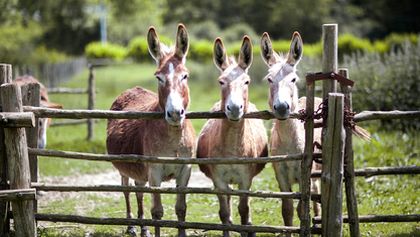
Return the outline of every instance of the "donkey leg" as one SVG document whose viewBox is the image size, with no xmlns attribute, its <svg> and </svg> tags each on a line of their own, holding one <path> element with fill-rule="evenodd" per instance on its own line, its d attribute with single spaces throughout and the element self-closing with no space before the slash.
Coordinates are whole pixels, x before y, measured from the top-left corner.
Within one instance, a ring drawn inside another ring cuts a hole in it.
<svg viewBox="0 0 420 237">
<path fill-rule="evenodd" d="M 143 193 L 141 192 L 136 192 L 136 194 L 138 210 L 137 214 L 139 219 L 144 219 L 144 215 L 143 200 Z M 141 226 L 141 236 L 144 237 L 151 237 L 150 233 L 147 227 L 145 226 Z M 135 181 L 136 186 L 143 187 L 145 187 L 146 183 L 147 182 L 143 182 Z"/>
<path fill-rule="evenodd" d="M 187 205 L 186 204 L 186 194 L 177 194 L 175 209 L 178 220 L 179 221 L 185 221 Z M 181 174 L 177 177 L 176 181 L 177 187 L 184 188 L 182 187 L 187 187 L 188 183 L 191 173 L 191 167 L 190 165 L 186 165 L 181 169 Z M 186 233 L 185 229 L 178 229 L 178 236 L 181 237 L 185 237 Z"/>
<path fill-rule="evenodd" d="M 238 209 L 241 219 L 241 224 L 244 225 L 251 225 L 251 221 L 249 203 L 249 197 L 245 195 L 238 198 L 240 198 L 239 202 Z M 246 182 L 239 185 L 239 189 L 242 190 L 248 191 L 250 188 L 251 184 L 250 182 Z M 243 237 L 252 237 L 256 236 L 255 232 L 242 232 L 241 235 Z M 247 180 L 243 179 L 245 180 L 243 181 L 249 181 Z"/>
<path fill-rule="evenodd" d="M 311 186 L 311 191 L 314 193 L 319 194 L 320 192 L 320 179 L 316 178 L 318 179 L 312 179 Z M 319 203 L 314 201 L 313 204 L 314 216 L 320 216 L 321 212 L 320 204 Z"/>
<path fill-rule="evenodd" d="M 129 218 L 133 218 L 131 211 L 130 196 L 129 197 L 130 193 L 128 192 L 123 192 L 125 200 L 126 206 L 126 217 Z M 126 233 L 130 235 L 131 236 L 136 236 L 135 226 L 131 226 L 131 225 L 127 227 Z M 129 184 L 129 179 L 127 176 L 121 175 L 121 185 L 124 186 L 128 186 Z"/>
<path fill-rule="evenodd" d="M 152 203 L 151 214 L 153 219 L 159 220 L 163 217 L 163 213 L 164 213 L 162 204 L 161 200 L 161 196 L 160 193 L 152 193 Z M 160 175 L 154 175 L 154 172 L 151 172 L 151 175 L 149 175 L 149 185 L 153 187 L 160 187 L 162 181 Z M 160 237 L 160 228 L 159 226 L 155 226 L 155 237 Z"/>
<path fill-rule="evenodd" d="M 231 215 L 230 196 L 224 195 L 217 195 L 219 200 L 219 215 L 220 219 L 222 222 L 222 224 L 230 225 L 232 224 Z M 228 184 L 220 180 L 215 179 L 214 182 L 215 188 L 221 190 L 229 190 Z M 229 237 L 229 231 L 223 231 L 223 236 L 225 237 Z"/>
<path fill-rule="evenodd" d="M 281 166 L 285 164 L 275 163 L 273 163 L 273 165 L 275 173 L 276 178 L 281 192 L 290 192 L 292 191 L 291 186 L 292 185 L 289 181 L 287 175 L 287 169 L 282 169 Z M 293 204 L 293 200 L 291 199 L 282 199 L 282 216 L 284 221 L 284 225 L 287 226 L 293 226 L 293 217 L 294 213 Z"/>
</svg>

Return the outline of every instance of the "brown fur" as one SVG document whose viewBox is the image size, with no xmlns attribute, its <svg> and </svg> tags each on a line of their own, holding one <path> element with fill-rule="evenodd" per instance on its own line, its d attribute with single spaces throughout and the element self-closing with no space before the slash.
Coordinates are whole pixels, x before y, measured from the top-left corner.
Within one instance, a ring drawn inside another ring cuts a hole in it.
<svg viewBox="0 0 420 237">
<path fill-rule="evenodd" d="M 178 27 L 176 48 L 170 49 L 161 43 L 154 28 L 150 27 L 147 38 L 150 53 L 157 63 L 158 67 L 155 73 L 158 83 L 158 94 L 142 88 L 137 87 L 127 90 L 118 97 L 111 106 L 111 110 L 126 111 L 164 112 L 165 120 L 144 120 L 112 119 L 108 121 L 107 134 L 107 149 L 109 154 L 133 154 L 170 157 L 193 157 L 195 146 L 195 133 L 190 121 L 185 118 L 185 112 L 189 105 L 188 71 L 184 64 L 188 48 L 188 35 L 185 27 L 181 23 Z M 113 164 L 120 172 L 122 185 L 128 185 L 129 178 L 134 179 L 137 186 L 144 186 L 148 181 L 150 186 L 159 187 L 164 180 L 176 179 L 177 187 L 187 187 L 191 170 L 191 165 L 174 164 L 134 163 L 114 162 Z M 153 219 L 161 219 L 164 213 L 160 193 L 153 193 L 151 213 Z M 185 221 L 186 211 L 186 194 L 178 194 L 175 207 L 176 214 L 179 221 Z M 143 193 L 137 192 L 138 218 L 143 219 Z M 124 193 L 126 202 L 127 218 L 132 218 L 129 197 L 129 192 Z M 141 236 L 151 236 L 146 228 L 142 227 Z M 180 227 L 178 235 L 182 237 L 186 236 L 185 230 Z M 160 235 L 160 228 L 155 226 L 155 237 Z M 127 232 L 134 234 L 134 226 L 129 226 Z"/>
</svg>

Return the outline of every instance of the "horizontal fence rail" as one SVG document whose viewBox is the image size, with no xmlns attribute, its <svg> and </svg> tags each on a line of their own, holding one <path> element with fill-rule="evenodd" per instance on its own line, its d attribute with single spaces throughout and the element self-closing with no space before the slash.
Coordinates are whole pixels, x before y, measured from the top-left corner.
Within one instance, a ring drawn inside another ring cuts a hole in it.
<svg viewBox="0 0 420 237">
<path fill-rule="evenodd" d="M 206 223 L 194 222 L 182 222 L 170 220 L 135 219 L 123 218 L 106 218 L 88 217 L 72 215 L 46 214 L 35 214 L 35 219 L 38 221 L 61 222 L 70 223 L 91 224 L 98 225 L 122 225 L 145 226 L 156 226 L 170 228 L 197 229 L 226 231 L 249 232 L 272 233 L 299 233 L 300 227 L 295 227 L 284 226 L 278 227 L 271 226 L 233 225 L 235 224 L 229 225 Z M 311 232 L 315 234 L 320 232 L 320 228 L 312 228 Z"/>
<path fill-rule="evenodd" d="M 0 201 L 14 201 L 31 200 L 35 200 L 36 198 L 36 189 L 32 188 L 30 189 L 21 189 L 5 190 L 1 190 L 0 193 Z"/>
<path fill-rule="evenodd" d="M 56 87 L 52 88 L 47 88 L 48 94 L 84 94 L 88 93 L 88 90 L 84 88 L 69 88 Z"/>
<path fill-rule="evenodd" d="M 420 167 L 418 166 L 402 166 L 400 167 L 369 167 L 362 169 L 356 169 L 355 172 L 355 176 L 361 176 L 368 177 L 382 175 L 413 175 L 420 174 Z M 311 175 L 311 177 L 321 177 L 321 172 L 319 171 L 314 171 Z"/>
<path fill-rule="evenodd" d="M 266 198 L 278 198 L 301 199 L 301 193 L 289 192 L 278 192 L 256 191 L 234 190 L 225 190 L 227 191 L 213 189 L 209 188 L 174 188 L 152 187 L 120 186 L 122 185 L 106 185 L 84 186 L 55 185 L 42 184 L 37 183 L 32 183 L 31 187 L 36 189 L 38 191 L 70 192 L 134 192 L 155 193 L 178 194 L 219 194 L 237 196 L 241 196 L 246 195 L 251 197 Z M 320 202 L 320 194 L 311 194 L 312 201 Z"/>
<path fill-rule="evenodd" d="M 359 222 L 362 223 L 384 222 L 420 222 L 420 214 L 409 214 L 405 215 L 363 215 L 359 216 Z M 316 224 L 320 224 L 322 220 L 321 219 L 320 217 L 314 217 L 313 219 L 313 223 Z M 348 216 L 343 216 L 343 222 L 348 223 L 349 221 Z"/>
<path fill-rule="evenodd" d="M 31 112 L 4 112 L 0 113 L 0 126 L 3 127 L 12 127 L 16 128 L 23 127 L 34 127 L 35 125 L 35 117 L 33 113 Z"/>
<path fill-rule="evenodd" d="M 37 117 L 44 118 L 57 118 L 80 119 L 125 119 L 164 119 L 164 112 L 149 112 L 127 111 L 96 110 L 72 110 L 54 109 L 35 107 L 28 106 L 24 106 L 24 111 L 29 112 L 33 112 Z M 226 118 L 225 112 L 218 111 L 216 112 L 188 112 L 185 116 L 189 119 L 211 119 L 209 118 L 221 119 Z M 263 119 L 267 120 L 275 118 L 271 112 L 267 111 L 261 111 L 257 112 L 251 112 L 244 114 L 243 118 L 252 119 Z M 297 113 L 290 114 L 290 118 L 300 118 L 300 115 Z"/>
<path fill-rule="evenodd" d="M 355 122 L 359 122 L 372 120 L 376 120 L 397 119 L 411 119 L 420 118 L 420 111 L 401 111 L 396 110 L 392 111 L 363 111 L 359 113 L 354 116 L 354 120 Z"/>
<path fill-rule="evenodd" d="M 304 154 L 281 155 L 268 157 L 248 158 L 185 158 L 163 157 L 141 155 L 129 154 L 114 155 L 77 152 L 52 150 L 32 148 L 28 148 L 28 154 L 58 158 L 63 158 L 78 159 L 96 161 L 121 162 L 146 162 L 155 163 L 178 164 L 239 164 L 262 163 L 302 160 Z M 319 158 L 321 155 L 317 153 L 313 156 Z"/>
</svg>

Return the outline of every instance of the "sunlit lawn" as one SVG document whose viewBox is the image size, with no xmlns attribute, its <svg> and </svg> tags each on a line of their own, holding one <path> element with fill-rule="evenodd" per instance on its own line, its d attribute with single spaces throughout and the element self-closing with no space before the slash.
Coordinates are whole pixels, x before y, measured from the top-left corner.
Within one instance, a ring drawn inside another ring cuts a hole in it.
<svg viewBox="0 0 420 237">
<path fill-rule="evenodd" d="M 357 178 L 357 195 L 360 215 L 375 214 L 407 214 L 420 213 L 419 203 L 420 187 L 418 176 L 381 176 L 367 179 Z M 399 132 L 375 132 L 378 125 L 374 124 L 368 127 L 374 135 L 371 143 L 355 139 L 356 167 L 383 166 L 420 165 L 419 157 L 420 149 L 420 136 L 417 131 L 407 134 Z M 116 96 L 126 89 L 138 85 L 155 91 L 157 84 L 153 76 L 155 66 L 149 64 L 100 68 L 96 70 L 97 86 L 97 109 L 108 109 Z M 122 195 L 100 195 L 95 193 L 77 194 L 77 198 L 56 200 L 48 203 L 40 203 L 40 213 L 80 214 L 98 217 L 125 217 L 125 207 Z M 86 125 L 50 128 L 48 132 L 48 148 L 55 149 L 105 153 L 106 121 L 101 121 L 96 124 L 94 141 L 86 142 Z M 40 158 L 40 176 L 69 176 L 77 174 L 96 174 L 113 170 L 112 165 L 107 163 L 45 158 Z M 204 80 L 192 77 L 189 82 L 191 94 L 191 102 L 190 111 L 206 111 L 220 98 L 219 87 L 216 80 Z M 125 228 L 121 226 L 100 226 L 62 225 L 55 229 L 46 227 L 46 223 L 41 223 L 39 230 L 40 236 L 84 236 L 89 232 L 96 236 L 121 236 Z M 210 195 L 188 195 L 187 221 L 219 223 L 217 197 Z M 257 225 L 282 225 L 280 201 L 271 199 L 266 200 L 254 198 L 251 205 L 253 223 Z M 377 223 L 375 224 L 362 224 L 362 236 L 420 236 L 419 223 L 405 223 L 387 224 Z M 255 179 L 251 189 L 255 190 L 278 191 L 271 165 L 267 165 L 265 170 Z M 250 97 L 260 110 L 267 109 L 267 85 L 263 83 L 251 83 L 250 88 Z M 52 100 L 62 103 L 67 109 L 86 108 L 87 97 L 83 95 L 52 95 Z M 165 214 L 164 219 L 177 220 L 174 211 L 175 195 L 163 195 L 163 199 Z M 87 83 L 87 71 L 76 77 L 65 85 L 71 87 L 85 87 Z M 189 235 L 202 236 L 219 236 L 221 232 L 206 232 L 189 230 Z M 232 212 L 235 224 L 240 222 L 237 208 L 238 200 L 233 196 Z M 150 196 L 145 194 L 146 218 L 150 218 Z M 194 124 L 197 134 L 205 120 L 195 120 Z M 176 230 L 164 229 L 164 234 L 169 236 L 176 235 Z M 270 127 L 272 122 L 266 121 L 266 128 Z M 136 207 L 132 193 L 132 207 Z M 346 225 L 344 234 L 348 237 L 348 230 Z M 297 216 L 294 224 L 298 223 Z M 72 182 L 70 177 L 68 183 Z"/>
</svg>

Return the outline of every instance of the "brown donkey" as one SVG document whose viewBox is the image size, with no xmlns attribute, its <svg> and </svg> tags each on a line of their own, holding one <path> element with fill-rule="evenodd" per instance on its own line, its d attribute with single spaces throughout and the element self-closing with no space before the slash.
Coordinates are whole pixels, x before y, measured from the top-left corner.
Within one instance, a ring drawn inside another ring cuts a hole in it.
<svg viewBox="0 0 420 237">
<path fill-rule="evenodd" d="M 155 29 L 150 27 L 147 38 L 149 51 L 156 62 L 158 67 L 155 73 L 158 83 L 158 94 L 139 87 L 132 88 L 122 93 L 112 104 L 111 110 L 124 111 L 135 111 L 164 112 L 166 120 L 140 120 L 112 119 L 108 121 L 107 134 L 107 149 L 109 154 L 138 154 L 155 156 L 178 157 L 193 157 L 195 145 L 195 133 L 191 122 L 184 117 L 189 103 L 188 70 L 185 65 L 185 61 L 189 45 L 187 32 L 185 26 L 180 24 L 177 32 L 175 48 L 170 49 L 160 43 Z M 191 165 L 141 163 L 132 163 L 116 162 L 112 164 L 119 170 L 122 177 L 122 185 L 128 185 L 129 178 L 134 179 L 137 186 L 144 186 L 148 181 L 150 186 L 160 187 L 162 181 L 167 181 L 175 178 L 177 187 L 186 187 L 190 177 Z M 164 213 L 159 193 L 153 193 L 151 213 L 153 219 L 161 219 Z M 179 221 L 185 221 L 186 211 L 186 194 L 178 194 L 175 209 Z M 138 218 L 143 219 L 143 193 L 136 193 L 138 206 Z M 127 217 L 132 218 L 128 192 L 124 193 L 127 209 Z M 142 236 L 150 235 L 146 227 L 141 227 Z M 179 236 L 186 236 L 185 229 L 179 229 Z M 155 236 L 160 236 L 160 228 L 155 227 Z M 127 231 L 135 235 L 134 227 L 130 226 Z"/>
<path fill-rule="evenodd" d="M 290 113 L 305 108 L 306 102 L 306 97 L 298 98 L 298 92 L 296 83 L 299 78 L 296 72 L 296 67 L 302 57 L 303 47 L 302 40 L 298 32 L 294 32 L 288 54 L 284 57 L 273 51 L 272 44 L 270 39 L 268 33 L 264 33 L 261 40 L 261 50 L 262 58 L 269 67 L 269 71 L 266 77 L 270 87 L 269 94 L 269 105 L 274 114 L 277 119 L 274 123 L 271 133 L 271 155 L 282 155 L 304 153 L 305 133 L 303 123 L 295 119 L 288 119 Z M 300 161 L 283 162 L 273 163 L 274 168 L 277 181 L 281 191 L 286 192 L 292 191 L 292 184 L 300 182 Z M 293 201 L 290 199 L 282 199 L 282 213 L 284 222 L 286 226 L 293 226 Z M 319 192 L 319 179 L 313 179 L 311 186 L 312 192 Z M 314 140 L 320 143 L 321 129 L 315 129 L 314 134 Z M 320 214 L 319 205 L 314 203 L 314 211 L 316 216 Z M 318 107 L 322 100 L 319 98 L 315 98 L 315 106 Z M 312 169 L 320 169 L 319 165 L 314 164 Z M 301 216 L 299 205 L 298 206 L 298 215 Z"/>
<path fill-rule="evenodd" d="M 248 101 L 248 86 L 250 82 L 250 78 L 247 73 L 248 69 L 252 62 L 252 46 L 249 36 L 244 36 L 242 46 L 240 52 L 238 64 L 232 59 L 228 60 L 225 48 L 220 38 L 217 38 L 214 45 L 214 62 L 217 67 L 221 71 L 221 75 L 218 79 L 221 89 L 221 100 L 214 105 L 211 111 L 218 111 L 223 110 L 228 119 L 211 119 L 207 121 L 202 130 L 198 140 L 197 154 L 197 158 L 214 157 L 262 157 L 267 156 L 268 151 L 266 130 L 261 120 L 251 119 L 241 119 L 244 113 L 249 112 L 257 111 L 256 106 Z M 215 188 L 219 190 L 229 190 L 229 184 L 238 184 L 240 190 L 249 190 L 251 186 L 253 177 L 257 175 L 264 167 L 264 164 L 251 164 L 241 165 L 200 165 L 200 169 L 208 177 L 212 179 Z M 219 215 L 223 224 L 231 224 L 230 197 L 225 195 L 218 195 L 220 206 Z M 247 225 L 251 224 L 249 209 L 249 201 L 247 196 L 241 196 L 238 208 L 241 218 L 241 224 Z M 229 231 L 224 231 L 223 236 L 229 236 Z M 255 233 L 249 233 L 248 236 L 256 236 Z M 246 232 L 241 236 L 247 236 Z"/>
</svg>

